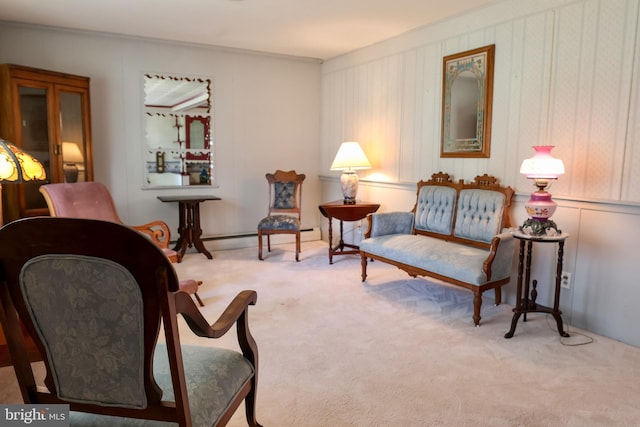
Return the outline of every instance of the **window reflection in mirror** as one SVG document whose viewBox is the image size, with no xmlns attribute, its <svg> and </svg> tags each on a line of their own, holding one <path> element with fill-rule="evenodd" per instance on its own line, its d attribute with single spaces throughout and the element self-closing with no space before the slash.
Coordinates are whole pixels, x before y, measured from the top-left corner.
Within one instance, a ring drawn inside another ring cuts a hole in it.
<svg viewBox="0 0 640 427">
<path fill-rule="evenodd" d="M 161 75 L 144 75 L 145 138 L 146 146 L 145 155 L 146 187 L 188 186 L 193 185 L 211 185 L 213 173 L 213 144 L 211 128 L 212 121 L 211 106 L 211 80 L 207 79 Z"/>
</svg>

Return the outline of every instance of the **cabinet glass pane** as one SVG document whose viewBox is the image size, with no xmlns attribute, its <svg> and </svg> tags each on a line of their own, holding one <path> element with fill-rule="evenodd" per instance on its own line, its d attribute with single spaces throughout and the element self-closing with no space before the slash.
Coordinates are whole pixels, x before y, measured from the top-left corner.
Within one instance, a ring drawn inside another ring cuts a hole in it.
<svg viewBox="0 0 640 427">
<path fill-rule="evenodd" d="M 22 140 L 22 145 L 23 149 L 35 157 L 42 163 L 45 169 L 49 181 L 52 173 L 51 154 L 49 150 L 49 129 L 47 103 L 48 90 L 43 88 L 36 88 L 20 86 L 18 89 L 20 98 L 20 109 Z M 38 190 L 40 183 L 28 183 L 24 185 L 26 209 L 46 208 L 46 202 Z"/>
<path fill-rule="evenodd" d="M 85 164 L 86 154 L 84 149 L 85 145 L 84 136 L 82 108 L 82 95 L 78 93 L 66 92 L 60 92 L 61 135 L 64 178 L 65 182 L 71 182 L 86 181 Z"/>
</svg>

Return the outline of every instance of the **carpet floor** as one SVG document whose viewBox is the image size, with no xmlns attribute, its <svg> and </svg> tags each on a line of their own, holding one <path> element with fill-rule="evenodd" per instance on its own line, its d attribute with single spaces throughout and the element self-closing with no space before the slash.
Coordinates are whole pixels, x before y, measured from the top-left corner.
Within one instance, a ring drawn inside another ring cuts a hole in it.
<svg viewBox="0 0 640 427">
<path fill-rule="evenodd" d="M 257 248 L 216 251 L 212 260 L 190 252 L 176 268 L 180 277 L 200 278 L 204 282 L 199 293 L 206 305 L 202 310 L 211 323 L 235 295 L 243 289 L 256 289 L 259 303 L 250 309 L 249 324 L 260 351 L 257 418 L 266 427 L 431 426 L 640 426 L 640 349 L 566 325 L 571 337 L 561 339 L 555 330 L 555 321 L 544 314 L 529 314 L 527 323 L 520 321 L 512 340 L 503 338 L 510 325 L 513 307 L 506 304 L 494 307 L 490 291 L 483 300 L 481 328 L 473 327 L 471 292 L 420 278 L 414 279 L 394 267 L 380 262 L 370 263 L 367 282 L 361 283 L 359 256 L 334 257 L 334 265 L 328 263 L 326 242 L 315 241 L 302 244 L 301 262 L 295 263 L 293 245 L 276 245 L 263 262 L 257 260 Z M 12 368 L 0 368 L 0 403 L 21 403 Z M 216 341 L 195 337 L 181 321 L 181 342 L 237 348 L 234 332 Z M 237 411 L 228 426 L 246 426 L 243 410 Z"/>
</svg>

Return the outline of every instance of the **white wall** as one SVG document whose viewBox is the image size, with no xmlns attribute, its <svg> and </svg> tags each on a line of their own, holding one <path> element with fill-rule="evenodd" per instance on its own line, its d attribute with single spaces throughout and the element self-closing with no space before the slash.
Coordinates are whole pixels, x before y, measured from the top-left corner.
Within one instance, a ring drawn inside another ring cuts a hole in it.
<svg viewBox="0 0 640 427">
<path fill-rule="evenodd" d="M 12 63 L 91 77 L 91 102 L 95 179 L 104 183 L 110 188 L 122 218 L 126 223 L 137 224 L 160 218 L 167 222 L 177 236 L 177 204 L 164 204 L 155 198 L 160 194 L 212 194 L 221 197 L 223 201 L 207 202 L 201 205 L 202 226 L 205 237 L 255 232 L 257 224 L 267 211 L 268 197 L 265 173 L 280 169 L 294 169 L 307 175 L 303 190 L 303 227 L 319 226 L 320 218 L 317 206 L 320 202 L 319 168 L 320 62 L 289 57 L 258 54 L 241 51 L 122 37 L 93 33 L 69 31 L 2 23 L 0 27 L 0 63 Z M 143 190 L 143 73 L 160 73 L 209 77 L 213 79 L 214 113 L 213 124 L 217 188 Z"/>
<path fill-rule="evenodd" d="M 521 161 L 533 154 L 532 145 L 546 143 L 557 145 L 554 154 L 564 160 L 568 172 L 551 189 L 560 206 L 554 218 L 571 235 L 565 249 L 565 268 L 573 273 L 573 289 L 562 292 L 561 305 L 568 322 L 640 347 L 640 334 L 632 325 L 640 323 L 640 313 L 631 306 L 640 297 L 640 269 L 634 244 L 640 237 L 640 71 L 638 49 L 638 0 L 506 0 L 320 64 L 300 59 L 1 23 L 0 28 L 0 61 L 91 76 L 94 155 L 96 179 L 110 186 L 124 221 L 141 224 L 151 217 L 166 220 L 174 231 L 177 226 L 177 206 L 161 204 L 155 196 L 173 192 L 168 190 L 142 190 L 142 73 L 149 72 L 188 74 L 214 78 L 214 126 L 219 188 L 207 190 L 224 200 L 204 203 L 202 209 L 204 235 L 209 236 L 253 232 L 268 203 L 264 173 L 279 168 L 305 172 L 303 225 L 327 227 L 316 206 L 321 202 L 341 198 L 336 174 L 329 174 L 329 167 L 341 141 L 359 139 L 375 167 L 363 173 L 359 198 L 382 203 L 381 211 L 412 209 L 417 181 L 440 169 L 465 180 L 487 171 L 519 192 L 512 214 L 516 225 L 524 220 L 523 204 L 533 186 L 517 173 Z M 442 56 L 493 43 L 497 44 L 491 150 L 490 159 L 440 159 L 439 154 Z M 553 274 L 552 254 L 540 250 L 535 267 L 541 285 L 539 301 L 546 302 L 550 297 L 541 284 Z M 514 301 L 513 282 L 506 293 L 510 303 Z M 350 238 L 359 239 L 358 229 Z"/>
<path fill-rule="evenodd" d="M 561 307 L 569 323 L 640 347 L 640 333 L 630 325 L 640 323 L 640 314 L 632 304 L 640 295 L 640 267 L 634 243 L 640 238 L 640 63 L 638 35 L 639 0 L 552 0 L 541 2 L 526 0 L 506 0 L 325 62 L 322 67 L 321 171 L 327 171 L 341 141 L 359 140 L 375 168 L 361 173 L 360 199 L 381 202 L 381 211 L 412 209 L 415 199 L 415 183 L 437 171 L 449 172 L 456 179 L 470 180 L 485 172 L 497 176 L 503 184 L 513 186 L 518 192 L 512 211 L 515 226 L 526 218 L 523 206 L 534 186 L 518 173 L 521 161 L 533 155 L 532 145 L 556 145 L 553 154 L 564 161 L 567 172 L 550 189 L 560 206 L 553 219 L 571 235 L 565 247 L 564 269 L 573 274 L 573 288 L 562 292 Z M 440 138 L 442 63 L 443 56 L 491 44 L 496 45 L 491 156 L 487 159 L 462 159 L 440 158 Z M 534 267 L 539 283 L 539 301 L 547 305 L 552 302 L 549 287 L 555 270 L 553 247 L 537 250 Z M 326 176 L 322 181 L 324 197 L 336 195 L 337 182 Z M 508 302 L 515 303 L 515 271 L 506 293 Z M 357 241 L 360 233 L 356 228 L 352 240 Z"/>
</svg>

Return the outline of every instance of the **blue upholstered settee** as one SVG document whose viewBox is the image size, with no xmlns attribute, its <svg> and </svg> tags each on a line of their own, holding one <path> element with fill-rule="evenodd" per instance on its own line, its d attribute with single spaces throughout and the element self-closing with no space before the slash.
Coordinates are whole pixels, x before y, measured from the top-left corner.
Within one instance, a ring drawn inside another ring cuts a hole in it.
<svg viewBox="0 0 640 427">
<path fill-rule="evenodd" d="M 476 177 L 473 183 L 453 182 L 449 175 L 439 172 L 426 181 L 420 181 L 417 185 L 417 200 L 412 212 L 397 212 L 375 213 L 368 216 L 368 227 L 360 247 L 362 262 L 362 282 L 367 279 L 367 259 L 373 259 L 393 264 L 413 277 L 428 276 L 471 290 L 474 295 L 474 322 L 477 327 L 481 320 L 480 312 L 483 291 L 494 288 L 496 305 L 501 303 L 501 286 L 509 283 L 515 244 L 510 231 L 509 209 L 514 192 L 510 187 L 503 187 L 498 184 L 496 178 L 486 175 Z"/>
</svg>

